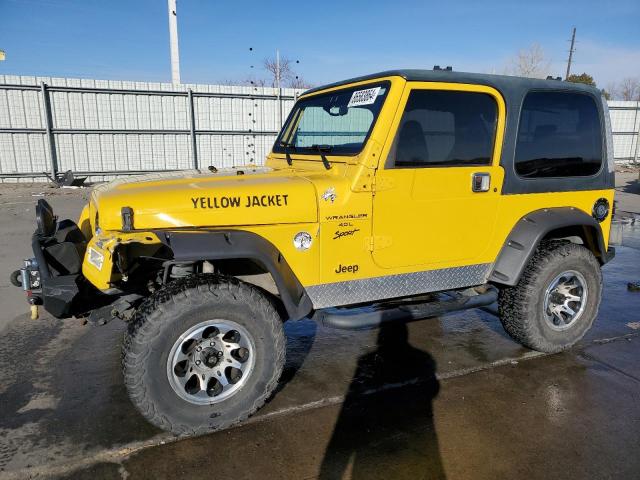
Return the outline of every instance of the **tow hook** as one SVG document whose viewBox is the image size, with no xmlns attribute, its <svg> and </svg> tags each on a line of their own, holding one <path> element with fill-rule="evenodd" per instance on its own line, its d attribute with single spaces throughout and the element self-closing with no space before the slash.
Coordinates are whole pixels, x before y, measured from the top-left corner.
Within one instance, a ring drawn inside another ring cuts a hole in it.
<svg viewBox="0 0 640 480">
<path fill-rule="evenodd" d="M 39 312 L 38 305 L 42 303 L 42 299 L 38 295 L 34 295 L 33 289 L 38 291 L 41 287 L 41 281 L 40 274 L 36 260 L 32 258 L 24 260 L 24 266 L 20 269 L 13 272 L 10 276 L 10 280 L 13 285 L 21 288 L 26 293 L 30 307 L 31 320 L 37 320 L 39 317 Z"/>
</svg>

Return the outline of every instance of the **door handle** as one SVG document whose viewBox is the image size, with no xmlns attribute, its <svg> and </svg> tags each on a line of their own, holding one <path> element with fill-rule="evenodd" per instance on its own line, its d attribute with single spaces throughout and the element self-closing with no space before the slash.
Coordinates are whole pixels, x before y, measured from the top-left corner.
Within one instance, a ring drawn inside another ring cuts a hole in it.
<svg viewBox="0 0 640 480">
<path fill-rule="evenodd" d="M 490 174 L 486 172 L 482 172 L 480 173 L 474 173 L 472 177 L 472 192 L 488 192 L 490 188 Z"/>
</svg>

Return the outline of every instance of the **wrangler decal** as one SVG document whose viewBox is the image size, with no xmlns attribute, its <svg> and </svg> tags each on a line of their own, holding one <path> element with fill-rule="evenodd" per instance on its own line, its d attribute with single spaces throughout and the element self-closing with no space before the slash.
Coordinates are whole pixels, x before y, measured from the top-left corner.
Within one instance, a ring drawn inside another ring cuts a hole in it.
<svg viewBox="0 0 640 480">
<path fill-rule="evenodd" d="M 367 218 L 368 214 L 366 213 L 361 213 L 359 214 L 334 215 L 326 216 L 326 220 L 328 221 L 337 220 L 358 219 L 360 219 Z"/>
</svg>

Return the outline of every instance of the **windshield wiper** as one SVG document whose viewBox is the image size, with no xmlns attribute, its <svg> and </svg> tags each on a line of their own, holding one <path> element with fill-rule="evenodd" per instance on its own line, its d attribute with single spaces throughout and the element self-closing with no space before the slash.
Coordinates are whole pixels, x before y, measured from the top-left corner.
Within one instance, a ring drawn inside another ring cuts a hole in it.
<svg viewBox="0 0 640 480">
<path fill-rule="evenodd" d="M 330 163 L 326 157 L 324 153 L 329 152 L 334 148 L 330 145 L 321 145 L 315 144 L 310 146 L 309 148 L 318 152 L 322 160 L 324 166 L 328 171 L 332 167 Z"/>
<path fill-rule="evenodd" d="M 286 159 L 287 162 L 289 166 L 292 166 L 293 161 L 289 153 L 289 148 L 293 148 L 295 151 L 295 145 L 291 143 L 281 140 L 280 142 L 279 140 L 279 145 L 283 147 Z"/>
</svg>

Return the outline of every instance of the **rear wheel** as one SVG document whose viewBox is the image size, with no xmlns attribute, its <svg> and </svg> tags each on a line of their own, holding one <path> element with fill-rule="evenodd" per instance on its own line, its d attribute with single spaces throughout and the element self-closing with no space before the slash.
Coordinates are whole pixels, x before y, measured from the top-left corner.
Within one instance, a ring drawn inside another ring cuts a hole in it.
<svg viewBox="0 0 640 480">
<path fill-rule="evenodd" d="M 505 287 L 501 289 L 499 299 L 499 313 L 502 324 L 511 337 L 525 346 L 544 352 L 558 352 L 570 347 L 582 338 L 591 327 L 598 311 L 602 288 L 602 277 L 599 263 L 592 253 L 584 246 L 566 242 L 550 241 L 542 243 L 528 263 L 518 284 L 513 287 Z"/>
<path fill-rule="evenodd" d="M 125 338 L 123 354 L 123 367 L 125 382 L 132 402 L 149 421 L 159 427 L 177 434 L 201 433 L 227 427 L 245 419 L 263 405 L 275 387 L 282 370 L 285 352 L 285 342 L 281 319 L 269 299 L 258 289 L 235 279 L 211 275 L 200 275 L 175 282 L 157 292 L 140 306 Z"/>
</svg>

